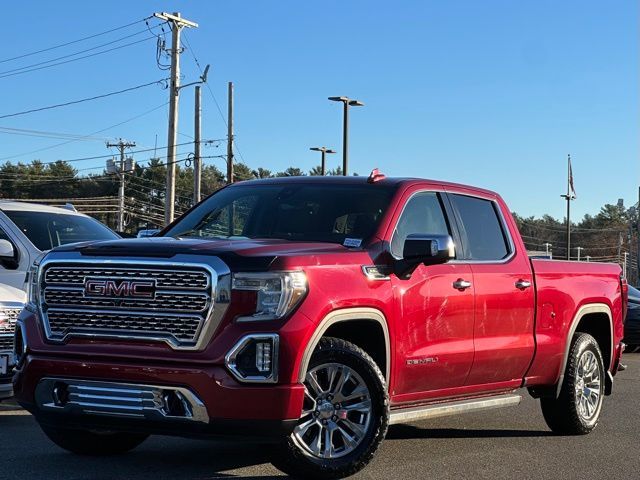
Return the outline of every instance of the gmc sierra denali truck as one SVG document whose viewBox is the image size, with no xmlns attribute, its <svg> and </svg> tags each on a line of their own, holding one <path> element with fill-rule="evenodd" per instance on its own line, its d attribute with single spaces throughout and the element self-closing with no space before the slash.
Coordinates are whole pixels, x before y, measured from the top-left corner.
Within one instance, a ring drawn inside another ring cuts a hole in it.
<svg viewBox="0 0 640 480">
<path fill-rule="evenodd" d="M 562 434 L 585 434 L 596 428 L 605 396 L 611 393 L 621 354 L 627 286 L 617 265 L 529 259 L 510 212 L 498 194 L 476 188 L 431 180 L 386 178 L 374 170 L 371 176 L 278 178 L 237 183 L 217 191 L 153 238 L 96 242 L 57 247 L 31 268 L 28 306 L 19 317 L 16 328 L 14 391 L 20 404 L 34 414 L 46 435 L 60 447 L 79 454 L 114 454 L 131 450 L 152 434 L 269 436 L 277 439 L 273 463 L 284 472 L 303 478 L 340 478 L 354 473 L 370 462 L 391 424 L 518 404 L 523 390 L 538 398 L 549 429 Z"/>
</svg>

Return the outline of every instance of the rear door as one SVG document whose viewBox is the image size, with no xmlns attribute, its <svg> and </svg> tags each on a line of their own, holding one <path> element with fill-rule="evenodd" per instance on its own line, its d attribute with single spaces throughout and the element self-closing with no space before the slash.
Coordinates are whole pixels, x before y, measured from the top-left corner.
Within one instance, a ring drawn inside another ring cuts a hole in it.
<svg viewBox="0 0 640 480">
<path fill-rule="evenodd" d="M 515 385 L 520 383 L 531 362 L 534 352 L 534 331 L 535 291 L 530 263 L 525 253 L 518 251 L 506 223 L 508 211 L 503 211 L 497 198 L 490 196 L 467 195 L 461 192 L 448 194 L 455 211 L 464 247 L 461 260 L 472 269 L 475 294 L 474 346 L 475 352 L 473 364 L 465 384 L 470 385 L 509 383 Z"/>
</svg>

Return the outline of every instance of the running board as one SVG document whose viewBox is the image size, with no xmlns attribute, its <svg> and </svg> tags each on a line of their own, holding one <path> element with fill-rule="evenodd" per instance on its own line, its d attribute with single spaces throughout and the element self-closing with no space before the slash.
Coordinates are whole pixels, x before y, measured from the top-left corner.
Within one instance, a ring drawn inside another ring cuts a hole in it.
<svg viewBox="0 0 640 480">
<path fill-rule="evenodd" d="M 469 400 L 464 400 L 396 410 L 391 410 L 389 425 L 409 423 L 416 421 L 479 411 L 519 405 L 522 399 L 521 395 L 513 394 L 507 394 L 498 396 L 486 397 Z"/>
</svg>

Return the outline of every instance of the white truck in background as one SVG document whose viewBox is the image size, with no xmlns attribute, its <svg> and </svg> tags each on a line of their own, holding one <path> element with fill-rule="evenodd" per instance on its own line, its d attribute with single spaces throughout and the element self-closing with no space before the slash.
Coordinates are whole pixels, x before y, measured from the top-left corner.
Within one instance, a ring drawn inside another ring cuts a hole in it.
<svg viewBox="0 0 640 480">
<path fill-rule="evenodd" d="M 35 260 L 45 252 L 60 245 L 78 242 L 100 240 L 109 240 L 119 238 L 117 234 L 93 218 L 77 212 L 71 208 L 59 208 L 30 203 L 7 201 L 0 201 L 0 400 L 12 397 L 11 372 L 13 365 L 13 337 L 15 322 L 26 301 L 27 272 Z"/>
</svg>

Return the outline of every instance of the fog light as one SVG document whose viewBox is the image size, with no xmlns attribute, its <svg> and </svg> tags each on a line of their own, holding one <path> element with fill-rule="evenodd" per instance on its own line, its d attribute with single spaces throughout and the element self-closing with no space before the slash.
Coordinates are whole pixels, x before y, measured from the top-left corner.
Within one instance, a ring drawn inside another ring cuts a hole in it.
<svg viewBox="0 0 640 480">
<path fill-rule="evenodd" d="M 24 325 L 21 321 L 17 321 L 15 326 L 14 339 L 13 351 L 14 361 L 16 367 L 20 367 L 25 359 L 27 351 L 27 342 L 25 333 L 24 329 Z"/>
<path fill-rule="evenodd" d="M 252 334 L 244 337 L 232 348 L 225 358 L 225 362 L 227 367 L 238 380 L 243 382 L 262 383 L 273 383 L 277 382 L 277 361 L 279 342 L 279 336 L 276 334 Z"/>
</svg>

